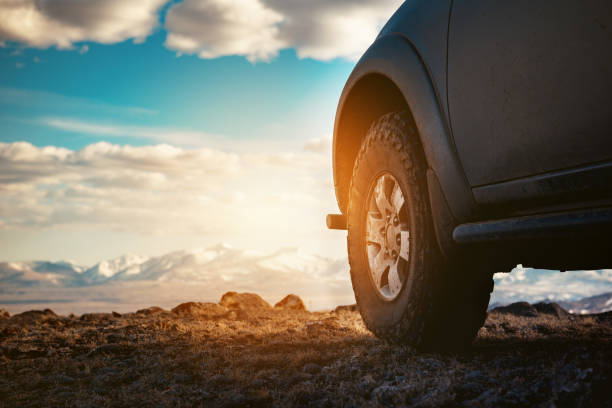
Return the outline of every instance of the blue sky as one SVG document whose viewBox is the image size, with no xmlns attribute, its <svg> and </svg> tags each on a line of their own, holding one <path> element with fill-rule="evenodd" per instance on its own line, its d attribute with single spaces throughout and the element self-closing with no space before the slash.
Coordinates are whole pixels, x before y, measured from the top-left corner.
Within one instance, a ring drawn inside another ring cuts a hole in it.
<svg viewBox="0 0 612 408">
<path fill-rule="evenodd" d="M 345 257 L 344 234 L 325 230 L 324 214 L 337 211 L 333 190 L 330 144 L 337 101 L 352 67 L 399 4 L 401 0 L 187 0 L 53 0 L 0 2 L 0 241 L 0 260 L 71 259 L 87 265 L 127 253 L 155 255 L 179 249 L 205 247 L 222 242 L 242 248 L 271 251 L 284 247 L 299 247 L 320 255 Z"/>
<path fill-rule="evenodd" d="M 331 132 L 336 101 L 353 64 L 350 60 L 336 59 L 330 62 L 298 58 L 293 50 L 283 50 L 273 61 L 252 63 L 240 56 L 231 56 L 208 60 L 189 55 L 178 56 L 174 52 L 163 47 L 165 33 L 161 30 L 141 45 L 128 40 L 114 45 L 86 44 L 89 49 L 86 53 L 53 49 L 22 49 L 13 46 L 0 49 L 0 101 L 2 108 L 0 124 L 2 142 L 25 140 L 39 146 L 52 144 L 73 149 L 78 149 L 105 138 L 104 134 L 86 135 L 47 126 L 43 120 L 50 118 L 69 118 L 98 124 L 174 128 L 239 139 L 250 138 L 286 138 L 303 140 Z M 150 142 L 145 139 L 120 137 L 113 139 L 115 143 L 141 145 Z M 21 91 L 22 98 L 15 98 L 16 91 Z"/>
</svg>

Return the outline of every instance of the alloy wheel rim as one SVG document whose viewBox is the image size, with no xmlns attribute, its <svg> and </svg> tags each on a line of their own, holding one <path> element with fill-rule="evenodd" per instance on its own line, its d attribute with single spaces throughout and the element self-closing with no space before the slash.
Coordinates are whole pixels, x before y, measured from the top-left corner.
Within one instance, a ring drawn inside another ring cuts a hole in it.
<svg viewBox="0 0 612 408">
<path fill-rule="evenodd" d="M 385 300 L 390 301 L 396 298 L 403 287 L 406 280 L 404 274 L 409 258 L 410 234 L 406 212 L 404 210 L 405 202 L 404 195 L 398 182 L 392 174 L 384 173 L 376 179 L 369 195 L 366 219 L 366 250 L 368 259 L 370 275 L 372 282 L 378 293 Z"/>
</svg>

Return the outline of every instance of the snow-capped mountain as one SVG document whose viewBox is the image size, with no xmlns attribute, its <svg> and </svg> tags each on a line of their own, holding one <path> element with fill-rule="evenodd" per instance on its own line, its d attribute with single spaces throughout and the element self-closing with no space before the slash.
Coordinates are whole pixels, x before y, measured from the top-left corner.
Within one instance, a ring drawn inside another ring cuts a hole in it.
<svg viewBox="0 0 612 408">
<path fill-rule="evenodd" d="M 128 275 L 133 274 L 138 274 L 140 270 L 139 266 L 150 259 L 147 257 L 137 255 L 129 254 L 110 260 L 106 260 L 101 262 L 86 270 L 83 274 L 83 279 L 88 282 L 95 283 L 100 283 L 112 278 L 119 273 L 123 272 Z"/>
<path fill-rule="evenodd" d="M 292 277 L 292 281 L 298 278 L 317 278 L 332 279 L 340 275 L 346 280 L 348 267 L 345 260 L 337 260 L 304 254 L 293 248 L 282 249 L 271 254 L 236 249 L 221 244 L 205 249 L 176 251 L 157 257 L 149 257 L 134 255 L 126 255 L 110 260 L 103 261 L 89 268 L 65 262 L 8 262 L 0 263 L 0 286 L 23 287 L 63 286 L 68 287 L 84 286 L 125 281 L 208 281 L 215 280 L 244 282 L 254 280 L 281 279 L 283 275 Z"/>
<path fill-rule="evenodd" d="M 518 301 L 526 301 L 532 303 L 544 301 L 561 303 L 562 302 L 570 302 L 612 291 L 612 270 L 608 269 L 601 270 L 573 271 L 564 272 L 526 268 L 519 264 L 511 273 L 498 273 L 494 275 L 495 287 L 490 304 L 502 305 Z"/>
<path fill-rule="evenodd" d="M 294 248 L 282 249 L 272 253 L 263 253 L 233 248 L 226 245 L 217 245 L 206 249 L 176 251 L 157 257 L 126 255 L 88 267 L 69 262 L 0 262 L 0 304 L 14 311 L 28 309 L 33 304 L 73 312 L 113 309 L 131 310 L 156 304 L 172 307 L 180 300 L 185 301 L 201 299 L 215 301 L 224 292 L 230 290 L 256 292 L 275 302 L 289 293 L 296 293 L 312 304 L 314 308 L 332 308 L 339 304 L 354 303 L 347 258 L 333 259 L 304 253 Z M 553 301 L 576 313 L 595 313 L 611 309 L 610 293 L 602 297 L 586 298 L 612 291 L 612 270 L 564 272 L 530 269 L 519 266 L 510 273 L 495 274 L 495 287 L 490 304 L 494 306 L 520 301 L 536 302 Z"/>
<path fill-rule="evenodd" d="M 603 294 L 585 298 L 576 301 L 568 302 L 559 302 L 560 306 L 572 313 L 577 314 L 585 314 L 600 313 L 612 311 L 612 292 L 604 293 Z"/>
</svg>

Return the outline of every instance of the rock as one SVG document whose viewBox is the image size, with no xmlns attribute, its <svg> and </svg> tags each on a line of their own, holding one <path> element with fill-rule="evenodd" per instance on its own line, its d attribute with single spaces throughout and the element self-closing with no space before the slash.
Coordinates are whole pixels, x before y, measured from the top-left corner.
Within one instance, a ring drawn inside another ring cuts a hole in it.
<svg viewBox="0 0 612 408">
<path fill-rule="evenodd" d="M 209 381 L 213 384 L 218 385 L 231 383 L 233 380 L 231 377 L 223 374 L 216 374 L 209 378 Z"/>
<path fill-rule="evenodd" d="M 235 408 L 247 406 L 247 401 L 245 397 L 242 393 L 234 391 L 230 394 L 226 395 L 222 398 L 222 402 L 219 406 L 226 408 Z"/>
<path fill-rule="evenodd" d="M 119 313 L 115 311 L 112 311 L 112 316 L 116 318 L 119 318 L 123 316 Z"/>
<path fill-rule="evenodd" d="M 291 386 L 302 383 L 306 382 L 312 378 L 312 375 L 304 372 L 298 372 L 297 374 L 291 375 L 287 378 L 286 379 L 286 384 L 287 386 Z"/>
<path fill-rule="evenodd" d="M 250 293 L 246 293 L 226 292 L 222 297 L 219 303 L 220 305 L 228 308 L 229 309 L 236 309 L 248 311 L 260 309 L 270 309 L 271 307 L 266 301 L 262 299 L 259 295 Z"/>
<path fill-rule="evenodd" d="M 0 349 L 0 355 L 2 355 L 9 359 L 15 360 L 22 359 L 32 359 L 47 356 L 48 350 L 44 348 L 35 347 L 27 346 L 5 346 Z"/>
<path fill-rule="evenodd" d="M 9 312 L 4 309 L 0 309 L 0 320 L 6 319 L 10 318 L 10 316 Z"/>
<path fill-rule="evenodd" d="M 515 333 L 519 330 L 518 329 L 507 322 L 503 322 L 500 324 L 500 328 L 506 333 Z"/>
<path fill-rule="evenodd" d="M 612 325 L 612 311 L 607 311 L 609 312 L 599 313 L 601 314 L 591 315 L 592 316 L 593 316 L 597 322 L 605 324 Z"/>
<path fill-rule="evenodd" d="M 500 399 L 499 394 L 499 390 L 495 388 L 489 388 L 481 393 L 474 401 L 474 404 L 470 404 L 468 405 L 490 407 L 499 406 Z"/>
<path fill-rule="evenodd" d="M 272 402 L 273 400 L 271 393 L 265 389 L 254 389 L 256 390 L 251 390 L 245 394 L 245 406 L 256 407 L 273 406 Z"/>
<path fill-rule="evenodd" d="M 119 383 L 120 378 L 119 373 L 117 370 L 110 367 L 104 367 L 99 370 L 97 374 L 93 377 L 92 382 L 93 387 L 96 392 L 101 393 L 109 392 L 109 386 Z"/>
<path fill-rule="evenodd" d="M 167 312 L 166 310 L 156 306 L 153 306 L 145 309 L 141 309 L 136 312 L 137 314 L 152 315 L 158 314 L 162 313 Z"/>
<path fill-rule="evenodd" d="M 172 309 L 172 313 L 182 317 L 193 317 L 207 320 L 218 319 L 227 315 L 228 311 L 226 307 L 213 303 L 187 302 L 179 305 Z"/>
<path fill-rule="evenodd" d="M 193 377 L 191 375 L 183 373 L 178 373 L 174 375 L 174 380 L 178 383 L 188 383 L 192 381 L 193 379 Z"/>
<path fill-rule="evenodd" d="M 503 306 L 494 308 L 491 312 L 496 313 L 505 314 L 509 314 L 517 316 L 528 317 L 534 317 L 538 316 L 538 312 L 536 308 L 530 304 L 526 302 L 517 302 L 511 304 L 507 306 Z"/>
<path fill-rule="evenodd" d="M 536 331 L 539 333 L 547 335 L 554 333 L 555 331 L 554 329 L 547 325 L 541 324 L 539 324 L 535 326 Z"/>
<path fill-rule="evenodd" d="M 54 381 L 62 385 L 70 385 L 74 383 L 75 381 L 76 380 L 72 377 L 64 374 L 60 374 L 56 376 L 55 375 Z"/>
<path fill-rule="evenodd" d="M 69 403 L 74 401 L 75 393 L 72 391 L 63 391 L 56 393 L 55 396 L 58 400 L 66 402 L 66 406 Z"/>
<path fill-rule="evenodd" d="M 49 309 L 43 310 L 37 310 L 27 311 L 13 316 L 9 318 L 9 322 L 14 324 L 21 325 L 28 325 L 37 324 L 48 320 L 57 318 L 57 315 L 53 311 Z"/>
<path fill-rule="evenodd" d="M 128 354 L 133 351 L 133 347 L 130 345 L 126 345 L 114 343 L 107 344 L 101 345 L 95 348 L 88 353 L 89 357 L 97 355 L 111 355 Z"/>
<path fill-rule="evenodd" d="M 274 305 L 274 308 L 284 309 L 291 310 L 307 310 L 302 300 L 297 296 L 293 294 L 290 294 Z"/>
<path fill-rule="evenodd" d="M 384 406 L 400 406 L 405 405 L 404 391 L 402 393 L 402 389 L 396 386 L 388 385 L 381 385 L 373 390 L 371 394 L 372 398 L 373 398 L 379 402 Z"/>
<path fill-rule="evenodd" d="M 356 304 L 351 304 L 353 305 L 341 305 L 336 307 L 333 312 L 335 313 L 348 312 L 357 312 L 358 310 L 358 308 Z"/>
<path fill-rule="evenodd" d="M 250 382 L 250 387 L 255 388 L 260 388 L 265 386 L 266 385 L 266 381 L 265 380 L 260 378 L 257 378 Z"/>
<path fill-rule="evenodd" d="M 481 383 L 475 382 L 469 382 L 463 383 L 456 384 L 454 388 L 454 392 L 458 401 L 469 400 L 473 399 L 482 394 L 485 388 Z"/>
<path fill-rule="evenodd" d="M 556 303 L 550 303 L 541 302 L 533 305 L 533 307 L 540 313 L 554 316 L 558 318 L 565 318 L 568 316 L 568 312 Z"/>
<path fill-rule="evenodd" d="M 357 385 L 357 388 L 360 392 L 362 396 L 366 396 L 370 394 L 375 387 L 376 389 L 376 382 L 370 374 L 366 374 Z"/>
<path fill-rule="evenodd" d="M 80 320 L 89 322 L 106 321 L 113 319 L 114 319 L 113 315 L 109 313 L 87 313 L 82 315 L 81 314 Z"/>
<path fill-rule="evenodd" d="M 475 381 L 473 380 L 479 381 L 483 381 L 485 378 L 485 376 L 483 372 L 479 370 L 475 370 L 468 372 L 465 376 L 465 378 L 468 380 Z"/>
<path fill-rule="evenodd" d="M 308 363 L 303 366 L 302 371 L 305 373 L 312 374 L 316 374 L 320 372 L 321 371 L 321 367 L 317 364 L 313 363 Z"/>
<path fill-rule="evenodd" d="M 123 335 L 116 333 L 111 333 L 106 336 L 106 341 L 109 343 L 118 343 L 125 339 Z"/>
</svg>

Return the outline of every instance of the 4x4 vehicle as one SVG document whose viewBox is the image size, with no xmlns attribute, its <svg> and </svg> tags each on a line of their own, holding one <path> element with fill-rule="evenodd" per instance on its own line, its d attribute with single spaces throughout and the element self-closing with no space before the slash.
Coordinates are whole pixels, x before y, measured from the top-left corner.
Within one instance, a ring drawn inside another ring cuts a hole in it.
<svg viewBox="0 0 612 408">
<path fill-rule="evenodd" d="M 492 272 L 511 270 L 518 263 L 544 269 L 592 269 L 612 266 L 612 38 L 612 2 L 606 0 L 505 1 L 501 0 L 411 0 L 402 5 L 355 67 L 341 96 L 335 122 L 333 149 L 333 165 L 336 197 L 342 214 L 327 215 L 328 228 L 348 229 L 347 245 L 353 286 L 358 306 L 367 327 L 382 338 L 404 342 L 422 349 L 456 349 L 468 346 L 484 321 L 493 283 Z"/>
</svg>

